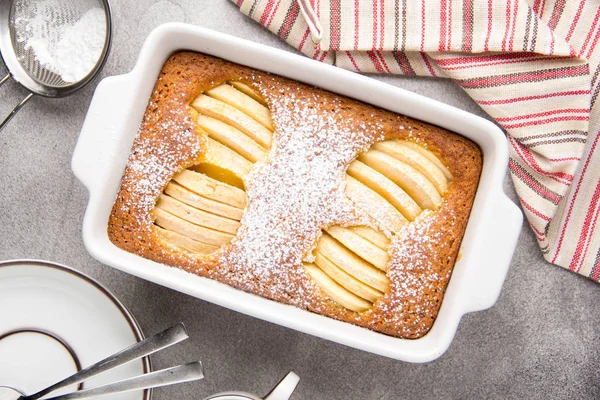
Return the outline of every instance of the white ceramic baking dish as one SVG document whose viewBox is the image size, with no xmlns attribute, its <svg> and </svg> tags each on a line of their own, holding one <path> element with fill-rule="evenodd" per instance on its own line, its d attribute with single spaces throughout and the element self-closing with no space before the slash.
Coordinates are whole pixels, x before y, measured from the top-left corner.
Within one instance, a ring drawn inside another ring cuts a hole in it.
<svg viewBox="0 0 600 400">
<path fill-rule="evenodd" d="M 489 121 L 444 104 L 372 79 L 284 51 L 194 26 L 170 22 L 155 29 L 145 41 L 134 69 L 128 74 L 106 78 L 97 86 L 72 159 L 72 169 L 79 180 L 88 188 L 90 196 L 83 224 L 83 240 L 90 254 L 102 262 L 126 272 L 173 289 L 249 315 L 326 339 L 385 356 L 412 362 L 425 362 L 437 358 L 449 347 L 461 318 L 466 313 L 486 309 L 496 302 L 507 272 L 522 224 L 522 213 L 503 193 L 502 186 L 508 162 L 508 148 L 506 139 L 500 129 Z M 391 337 L 240 291 L 223 284 L 145 259 L 117 248 L 107 238 L 107 222 L 131 148 L 158 74 L 169 55 L 180 49 L 197 51 L 300 81 L 449 129 L 470 138 L 481 146 L 484 156 L 482 176 L 460 252 L 461 256 L 454 269 L 437 318 L 430 332 L 416 341 Z"/>
</svg>

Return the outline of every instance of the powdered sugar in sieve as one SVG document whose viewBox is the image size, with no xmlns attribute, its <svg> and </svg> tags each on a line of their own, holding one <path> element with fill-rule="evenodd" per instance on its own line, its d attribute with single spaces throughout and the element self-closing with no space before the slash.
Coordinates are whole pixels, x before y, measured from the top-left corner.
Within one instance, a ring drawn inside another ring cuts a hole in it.
<svg viewBox="0 0 600 400">
<path fill-rule="evenodd" d="M 106 18 L 104 10 L 94 1 L 70 1 L 53 0 L 31 1 L 19 0 L 14 3 L 13 18 L 13 43 L 18 57 L 22 64 L 27 65 L 37 64 L 60 77 L 65 84 L 76 82 L 82 79 L 93 69 L 101 55 L 106 39 Z M 58 81 L 51 82 L 60 85 Z"/>
<path fill-rule="evenodd" d="M 34 94 L 50 97 L 60 97 L 68 95 L 82 88 L 94 78 L 102 67 L 109 51 L 111 35 L 111 20 L 110 9 L 107 0 L 16 0 L 0 2 L 0 51 L 10 74 L 0 80 L 0 86 L 11 77 L 31 92 L 12 111 L 0 124 L 0 130 Z"/>
</svg>

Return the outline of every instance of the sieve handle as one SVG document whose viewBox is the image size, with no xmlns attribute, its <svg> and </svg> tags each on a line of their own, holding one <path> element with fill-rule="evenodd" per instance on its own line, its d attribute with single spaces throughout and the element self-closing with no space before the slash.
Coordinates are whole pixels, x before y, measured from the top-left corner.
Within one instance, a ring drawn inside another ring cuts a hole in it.
<svg viewBox="0 0 600 400">
<path fill-rule="evenodd" d="M 22 99 L 5 118 L 0 124 L 0 133 L 3 129 L 22 107 L 33 97 L 33 93 L 29 93 L 26 97 Z M 0 81 L 0 86 L 1 86 L 10 79 L 12 75 L 9 72 L 7 75 L 3 77 Z"/>
<path fill-rule="evenodd" d="M 12 74 L 11 73 L 7 73 L 1 81 L 0 79 L 0 86 L 1 86 L 6 82 L 12 77 Z"/>
</svg>

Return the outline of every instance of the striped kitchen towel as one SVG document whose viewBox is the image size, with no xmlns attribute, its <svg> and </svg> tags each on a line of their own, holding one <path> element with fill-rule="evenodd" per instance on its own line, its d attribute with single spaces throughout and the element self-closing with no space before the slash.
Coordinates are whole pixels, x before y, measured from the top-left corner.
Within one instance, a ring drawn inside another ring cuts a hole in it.
<svg viewBox="0 0 600 400">
<path fill-rule="evenodd" d="M 509 167 L 521 205 L 546 260 L 600 282 L 600 157 L 599 141 L 600 115 L 596 101 L 599 89 L 600 3 L 596 0 L 248 0 L 233 0 L 242 12 L 258 22 L 309 57 L 357 72 L 402 74 L 450 78 L 459 85 L 507 132 L 510 148 Z M 313 24 L 307 23 L 314 12 Z"/>
</svg>

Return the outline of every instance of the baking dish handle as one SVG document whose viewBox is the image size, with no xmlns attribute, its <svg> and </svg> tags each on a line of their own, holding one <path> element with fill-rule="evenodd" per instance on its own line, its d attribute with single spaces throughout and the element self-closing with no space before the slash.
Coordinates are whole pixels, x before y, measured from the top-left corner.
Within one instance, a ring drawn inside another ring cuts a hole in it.
<svg viewBox="0 0 600 400">
<path fill-rule="evenodd" d="M 121 151 L 129 151 L 131 144 L 123 143 L 130 135 L 122 135 L 122 129 L 130 129 L 128 116 L 132 113 L 128 109 L 134 95 L 133 82 L 127 74 L 104 78 L 98 85 L 95 91 L 80 133 L 71 162 L 72 169 L 77 178 L 91 191 L 93 187 L 99 187 L 99 183 L 103 181 L 111 171 L 106 167 L 111 161 L 116 159 L 115 153 Z"/>
<path fill-rule="evenodd" d="M 475 266 L 468 279 L 469 300 L 465 312 L 472 312 L 487 309 L 494 305 L 498 299 L 507 274 L 522 226 L 523 216 L 521 210 L 501 191 L 499 194 L 490 197 L 494 198 L 486 211 L 485 218 L 479 219 L 483 226 L 481 231 L 485 232 L 476 241 L 477 254 L 474 262 Z"/>
</svg>

